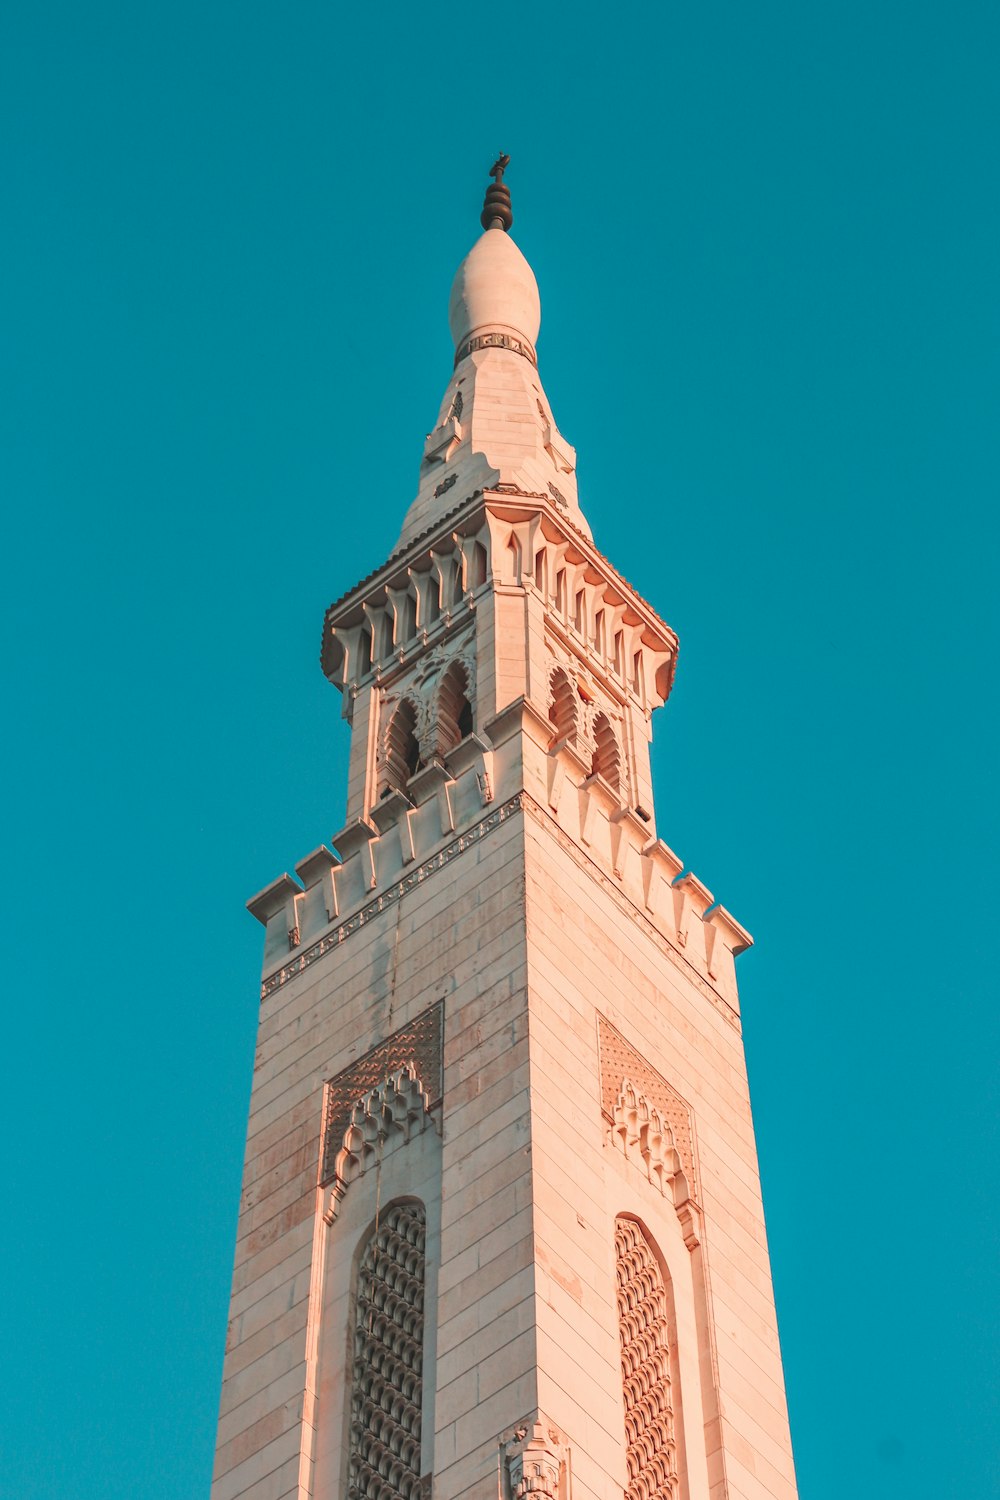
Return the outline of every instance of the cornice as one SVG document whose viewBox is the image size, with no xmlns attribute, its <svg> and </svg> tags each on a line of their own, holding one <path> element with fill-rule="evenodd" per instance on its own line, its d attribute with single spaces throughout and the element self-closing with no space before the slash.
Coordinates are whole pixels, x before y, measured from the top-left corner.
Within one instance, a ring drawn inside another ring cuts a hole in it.
<svg viewBox="0 0 1000 1500">
<path fill-rule="evenodd" d="M 484 512 L 495 502 L 502 506 L 505 516 L 531 515 L 543 512 L 548 522 L 556 527 L 564 540 L 580 550 L 585 560 L 602 571 L 649 627 L 663 636 L 671 651 L 670 688 L 674 679 L 679 648 L 678 636 L 671 628 L 587 535 L 568 518 L 549 495 L 523 490 L 513 484 L 499 484 L 490 488 L 476 489 L 377 568 L 329 605 L 325 613 L 320 658 L 321 667 L 326 673 L 326 652 L 333 618 L 362 603 L 363 598 L 379 587 L 388 585 L 393 577 L 412 560 L 426 553 L 438 538 L 456 529 L 459 523 L 476 515 L 481 507 Z"/>
<path fill-rule="evenodd" d="M 264 979 L 261 986 L 261 1001 L 266 999 L 325 955 L 338 947 L 349 937 L 373 919 L 399 902 L 403 896 L 470 847 L 478 843 L 511 817 L 521 811 L 521 795 L 507 800 L 478 822 L 421 863 L 318 940 Z"/>
<path fill-rule="evenodd" d="M 548 811 L 523 790 L 493 809 L 488 815 L 448 843 L 386 889 L 263 980 L 260 995 L 262 1002 L 340 945 L 369 922 L 396 904 L 409 892 L 523 810 L 550 835 L 597 884 L 713 1006 L 738 1033 L 740 1029 L 739 1014 L 635 903 L 558 824 Z"/>
</svg>

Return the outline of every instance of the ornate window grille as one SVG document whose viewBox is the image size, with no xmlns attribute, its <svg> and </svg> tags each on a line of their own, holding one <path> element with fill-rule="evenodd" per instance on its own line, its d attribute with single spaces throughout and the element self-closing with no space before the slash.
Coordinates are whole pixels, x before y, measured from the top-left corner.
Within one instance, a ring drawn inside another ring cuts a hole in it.
<svg viewBox="0 0 1000 1500">
<path fill-rule="evenodd" d="M 660 1265 L 648 1240 L 635 1220 L 619 1216 L 615 1228 L 615 1242 L 626 1437 L 628 1481 L 624 1500 L 677 1500 L 678 1486 L 670 1369 L 669 1310 L 667 1291 Z"/>
<path fill-rule="evenodd" d="M 421 1424 L 426 1214 L 422 1204 L 402 1201 L 384 1210 L 364 1249 L 358 1271 L 350 1432 L 348 1500 L 420 1500 Z"/>
</svg>

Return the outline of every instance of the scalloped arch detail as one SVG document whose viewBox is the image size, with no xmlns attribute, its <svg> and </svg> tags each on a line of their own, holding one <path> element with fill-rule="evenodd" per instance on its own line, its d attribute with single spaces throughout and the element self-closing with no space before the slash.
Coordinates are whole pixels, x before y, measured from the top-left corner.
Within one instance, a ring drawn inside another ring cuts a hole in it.
<svg viewBox="0 0 1000 1500">
<path fill-rule="evenodd" d="M 364 1248 L 358 1269 L 349 1447 L 348 1500 L 421 1500 L 421 1426 L 426 1214 L 422 1203 L 410 1201 L 391 1204 L 377 1221 Z"/>
<path fill-rule="evenodd" d="M 628 1483 L 623 1500 L 678 1500 L 678 1485 L 670 1361 L 669 1305 L 663 1275 L 652 1247 L 636 1221 L 620 1215 L 615 1221 L 615 1247 Z"/>
</svg>

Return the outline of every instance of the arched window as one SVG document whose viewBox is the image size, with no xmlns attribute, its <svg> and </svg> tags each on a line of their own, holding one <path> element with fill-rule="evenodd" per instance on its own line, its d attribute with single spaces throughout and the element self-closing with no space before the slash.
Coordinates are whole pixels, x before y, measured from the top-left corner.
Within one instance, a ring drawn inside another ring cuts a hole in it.
<svg viewBox="0 0 1000 1500">
<path fill-rule="evenodd" d="M 467 561 L 466 574 L 466 592 L 471 592 L 482 586 L 486 582 L 487 566 L 486 548 L 478 541 L 474 543 Z"/>
<path fill-rule="evenodd" d="M 600 776 L 616 793 L 620 787 L 620 757 L 615 733 L 606 715 L 598 712 L 594 721 L 594 735 L 595 747 L 592 759 L 591 774 Z"/>
<path fill-rule="evenodd" d="M 363 1249 L 357 1273 L 349 1444 L 348 1500 L 418 1500 L 421 1489 L 421 1427 L 426 1215 L 423 1205 L 414 1201 L 395 1202 L 382 1212 Z"/>
<path fill-rule="evenodd" d="M 671 1373 L 671 1322 L 668 1289 L 656 1254 L 637 1221 L 620 1215 L 615 1222 L 615 1245 L 628 1475 L 625 1500 L 676 1500 L 678 1493 L 677 1465 Z"/>
<path fill-rule="evenodd" d="M 420 748 L 416 733 L 416 712 L 409 700 L 404 700 L 397 708 L 391 720 L 387 731 L 385 761 L 383 768 L 381 796 L 393 790 L 403 791 L 408 780 L 422 765 Z"/>
<path fill-rule="evenodd" d="M 427 581 L 425 599 L 426 597 L 426 616 L 422 622 L 424 628 L 431 626 L 441 615 L 441 582 L 437 573 L 433 572 Z"/>
<path fill-rule="evenodd" d="M 447 669 L 438 690 L 438 729 L 437 734 L 438 752 L 443 755 L 473 731 L 473 712 L 468 696 L 469 685 L 466 664 L 455 660 Z"/>
<path fill-rule="evenodd" d="M 549 710 L 549 718 L 555 728 L 557 739 L 575 740 L 577 728 L 577 698 L 576 693 L 566 673 L 560 667 L 553 672 L 550 682 L 551 702 Z"/>
<path fill-rule="evenodd" d="M 358 644 L 357 657 L 352 676 L 357 679 L 365 675 L 371 669 L 373 641 L 370 627 L 365 626 L 360 630 Z"/>
<path fill-rule="evenodd" d="M 396 644 L 404 644 L 413 638 L 416 632 L 416 621 L 417 603 L 415 595 L 408 591 L 403 598 L 399 632 Z"/>
</svg>

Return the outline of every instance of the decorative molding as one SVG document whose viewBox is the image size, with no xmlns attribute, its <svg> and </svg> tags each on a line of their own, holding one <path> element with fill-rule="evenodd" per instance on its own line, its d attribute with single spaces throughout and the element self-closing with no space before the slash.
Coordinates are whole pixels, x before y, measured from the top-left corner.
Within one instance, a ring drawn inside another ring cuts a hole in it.
<svg viewBox="0 0 1000 1500">
<path fill-rule="evenodd" d="M 337 1179 L 342 1168 L 350 1168 L 349 1159 L 341 1159 L 345 1149 L 361 1160 L 360 1171 L 354 1170 L 354 1176 L 365 1170 L 364 1143 L 367 1130 L 389 1129 L 404 1113 L 429 1112 L 440 1104 L 443 1090 L 443 1001 L 438 1001 L 326 1082 L 324 1106 L 321 1186 Z M 390 1119 L 378 1119 L 379 1106 L 390 1110 Z M 363 1139 L 348 1139 L 356 1123 Z M 413 1120 L 403 1127 L 412 1131 Z"/>
<path fill-rule="evenodd" d="M 533 365 L 537 366 L 537 358 L 533 346 L 525 339 L 521 339 L 509 334 L 496 332 L 468 336 L 457 349 L 455 359 L 455 367 L 470 354 L 481 349 L 492 348 L 499 348 L 522 355 Z"/>
<path fill-rule="evenodd" d="M 457 483 L 457 475 L 453 473 L 441 481 L 435 488 L 433 493 L 435 498 L 442 496 Z"/>
<path fill-rule="evenodd" d="M 682 1172 L 686 1189 L 680 1202 L 698 1195 L 692 1111 L 687 1102 L 602 1014 L 598 1014 L 598 1036 L 603 1114 L 616 1144 L 628 1155 L 639 1156 L 646 1165 L 650 1181 L 663 1192 L 677 1174 Z M 677 1155 L 676 1164 L 670 1161 L 671 1151 Z"/>
<path fill-rule="evenodd" d="M 569 503 L 565 497 L 554 483 L 548 482 L 548 489 L 551 496 L 561 510 L 567 511 L 569 508 Z"/>
<path fill-rule="evenodd" d="M 266 999 L 344 941 L 368 922 L 390 908 L 408 892 L 519 812 L 524 811 L 545 828 L 581 869 L 612 898 L 618 909 L 629 917 L 698 991 L 710 1002 L 736 1031 L 740 1031 L 739 1015 L 633 902 L 560 827 L 554 818 L 528 793 L 520 792 L 510 798 L 352 915 L 261 982 L 261 1001 Z"/>
<path fill-rule="evenodd" d="M 355 932 L 393 906 L 406 894 L 492 832 L 522 810 L 523 794 L 518 794 L 496 807 L 489 815 L 454 839 L 336 927 L 300 953 L 292 960 L 264 979 L 261 986 L 262 1002 L 325 955 L 335 949 Z"/>
<path fill-rule="evenodd" d="M 678 1487 L 671 1387 L 669 1305 L 659 1260 L 636 1221 L 621 1216 L 615 1222 L 615 1245 L 628 1481 L 623 1500 L 676 1500 Z"/>
<path fill-rule="evenodd" d="M 333 1223 L 348 1186 L 371 1167 L 380 1164 L 388 1152 L 419 1134 L 432 1122 L 430 1102 L 414 1063 L 410 1061 L 382 1079 L 377 1086 L 359 1097 L 351 1108 L 349 1120 L 334 1160 L 330 1193 L 323 1219 L 329 1224 Z M 324 1159 L 328 1158 L 336 1141 L 332 1131 L 324 1137 Z"/>
<path fill-rule="evenodd" d="M 425 1492 L 421 1471 L 421 1426 L 426 1214 L 422 1204 L 411 1201 L 391 1205 L 377 1221 L 359 1264 L 356 1301 L 347 1500 L 418 1500 Z"/>
</svg>

